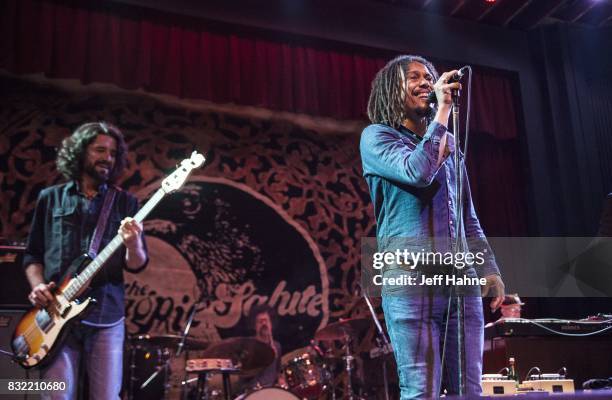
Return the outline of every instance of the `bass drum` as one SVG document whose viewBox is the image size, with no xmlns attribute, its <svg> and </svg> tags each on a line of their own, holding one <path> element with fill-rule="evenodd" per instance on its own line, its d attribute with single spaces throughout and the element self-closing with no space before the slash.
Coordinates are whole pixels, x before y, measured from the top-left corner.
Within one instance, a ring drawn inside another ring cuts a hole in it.
<svg viewBox="0 0 612 400">
<path fill-rule="evenodd" d="M 284 389 L 277 387 L 269 387 L 250 392 L 242 395 L 236 398 L 235 400 L 300 400 L 300 398 L 294 394 Z"/>
<path fill-rule="evenodd" d="M 131 346 L 124 353 L 125 364 L 124 369 L 127 380 L 124 384 L 128 400 L 162 400 L 166 398 L 168 393 L 169 363 L 170 354 L 167 349 L 154 346 Z M 158 372 L 155 378 L 148 383 L 146 387 L 141 389 L 141 385 L 147 381 L 155 372 Z"/>
</svg>

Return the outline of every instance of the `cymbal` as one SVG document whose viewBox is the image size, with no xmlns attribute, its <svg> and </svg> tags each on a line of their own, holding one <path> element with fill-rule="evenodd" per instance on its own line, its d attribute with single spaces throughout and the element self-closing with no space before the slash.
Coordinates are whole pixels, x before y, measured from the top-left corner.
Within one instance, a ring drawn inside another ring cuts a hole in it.
<svg viewBox="0 0 612 400">
<path fill-rule="evenodd" d="M 370 320 L 367 318 L 351 318 L 338 321 L 328 325 L 315 333 L 315 340 L 325 341 L 340 340 L 344 340 L 347 336 L 350 337 L 355 336 L 367 329 L 370 325 Z"/>
<path fill-rule="evenodd" d="M 235 365 L 239 366 L 242 375 L 252 376 L 268 366 L 274 361 L 275 353 L 272 347 L 267 344 L 250 337 L 236 337 L 229 338 L 213 344 L 200 355 L 201 358 L 218 358 L 231 359 Z"/>
<path fill-rule="evenodd" d="M 139 335 L 130 337 L 130 343 L 133 345 L 155 346 L 165 348 L 176 349 L 182 338 L 180 335 L 172 335 L 168 334 L 162 335 Z M 186 350 L 201 350 L 205 349 L 209 346 L 209 342 L 193 338 L 194 337 L 186 337 L 184 345 Z"/>
</svg>

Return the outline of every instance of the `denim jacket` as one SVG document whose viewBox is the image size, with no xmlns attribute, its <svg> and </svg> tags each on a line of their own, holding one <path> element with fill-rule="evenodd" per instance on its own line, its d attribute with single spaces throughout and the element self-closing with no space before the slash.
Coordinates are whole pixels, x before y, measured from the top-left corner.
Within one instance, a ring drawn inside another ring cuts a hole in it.
<svg viewBox="0 0 612 400">
<path fill-rule="evenodd" d="M 431 248 L 437 251 L 451 251 L 452 245 L 458 234 L 455 225 L 455 168 L 452 156 L 448 157 L 438 165 L 440 142 L 446 131 L 446 127 L 434 121 L 429 126 L 422 139 L 402 126 L 399 131 L 387 125 L 373 124 L 365 128 L 361 135 L 360 148 L 364 177 L 369 187 L 377 224 L 377 238 L 379 250 L 388 249 L 394 238 L 422 239 L 431 242 Z M 463 165 L 464 217 L 464 230 L 466 238 L 480 238 L 476 241 L 489 247 L 473 206 L 467 174 Z M 500 273 L 493 255 L 489 248 L 484 265 L 476 271 L 480 277 Z M 449 145 L 452 155 L 454 145 L 453 137 L 449 134 Z"/>
<path fill-rule="evenodd" d="M 96 197 L 89 201 L 79 190 L 78 185 L 74 180 L 64 184 L 57 185 L 41 190 L 34 213 L 23 262 L 24 267 L 36 262 L 44 265 L 44 278 L 46 282 L 54 281 L 58 284 L 74 260 L 88 251 L 107 189 L 106 185 L 101 186 Z M 125 254 L 125 249 L 122 245 L 96 275 L 90 285 L 91 291 L 86 295 L 96 299 L 98 303 L 83 321 L 102 326 L 114 324 L 124 316 L 124 288 L 123 273 Z M 118 189 L 109 214 L 109 218 L 98 253 L 116 236 L 122 218 L 135 215 L 138 208 L 138 200 L 124 191 Z"/>
</svg>

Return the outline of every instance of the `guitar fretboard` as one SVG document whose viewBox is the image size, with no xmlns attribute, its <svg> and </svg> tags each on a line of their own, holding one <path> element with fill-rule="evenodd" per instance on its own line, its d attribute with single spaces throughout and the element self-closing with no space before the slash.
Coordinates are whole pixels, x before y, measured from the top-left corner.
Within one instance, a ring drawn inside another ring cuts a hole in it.
<svg viewBox="0 0 612 400">
<path fill-rule="evenodd" d="M 82 272 L 75 276 L 68 287 L 63 291 L 66 298 L 71 302 L 76 296 L 89 282 L 115 252 L 123 243 L 121 236 L 118 233 L 109 243 L 85 268 Z M 138 212 L 133 218 L 141 224 L 146 217 L 157 205 L 164 197 L 167 193 L 160 187 L 156 192 Z"/>
</svg>

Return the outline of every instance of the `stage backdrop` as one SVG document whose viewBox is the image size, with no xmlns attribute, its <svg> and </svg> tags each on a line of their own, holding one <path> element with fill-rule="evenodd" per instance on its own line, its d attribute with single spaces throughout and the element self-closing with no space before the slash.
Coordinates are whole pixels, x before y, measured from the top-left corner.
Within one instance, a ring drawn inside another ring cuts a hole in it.
<svg viewBox="0 0 612 400">
<path fill-rule="evenodd" d="M 1 171 L 0 218 L 2 236 L 14 238 L 27 236 L 31 214 L 40 189 L 62 180 L 55 168 L 54 159 L 61 140 L 83 121 L 107 120 L 124 130 L 130 149 L 128 170 L 119 185 L 136 194 L 142 203 L 159 187 L 160 180 L 195 149 L 206 155 L 207 162 L 180 191 L 165 198 L 146 221 L 145 228 L 151 259 L 146 269 L 126 272 L 127 304 L 127 326 L 130 334 L 175 334 L 182 330 L 190 309 L 201 300 L 192 330 L 193 335 L 211 340 L 250 334 L 248 313 L 255 304 L 266 303 L 277 312 L 279 327 L 275 333 L 286 351 L 306 345 L 318 328 L 342 315 L 350 315 L 356 301 L 354 295 L 358 281 L 359 240 L 364 235 L 374 235 L 374 222 L 358 154 L 359 130 L 350 135 L 315 132 L 283 119 L 250 117 L 177 106 L 144 96 L 115 92 L 66 91 L 57 87 L 4 76 L 0 82 L 6 89 L 1 104 L 0 167 Z"/>
<path fill-rule="evenodd" d="M 394 52 L 270 31 L 248 29 L 244 27 L 185 17 L 133 7 L 87 2 L 64 2 L 37 0 L 7 0 L 0 3 L 0 68 L 15 74 L 40 73 L 54 79 L 75 79 L 84 84 L 95 82 L 111 83 L 127 90 L 144 89 L 151 93 L 169 94 L 180 98 L 201 99 L 218 104 L 231 103 L 285 112 L 322 116 L 339 120 L 358 119 L 366 121 L 366 105 L 373 76 L 387 61 L 396 56 Z M 468 162 L 473 197 L 482 223 L 489 236 L 525 236 L 536 233 L 533 201 L 528 203 L 529 187 L 538 184 L 527 180 L 530 168 L 540 168 L 539 161 L 530 166 L 522 121 L 519 76 L 514 72 L 475 66 L 474 71 Z M 433 60 L 440 72 L 457 68 L 457 62 L 450 60 Z M 462 104 L 467 105 L 465 89 Z M 414 52 L 408 48 L 403 53 Z"/>
</svg>

